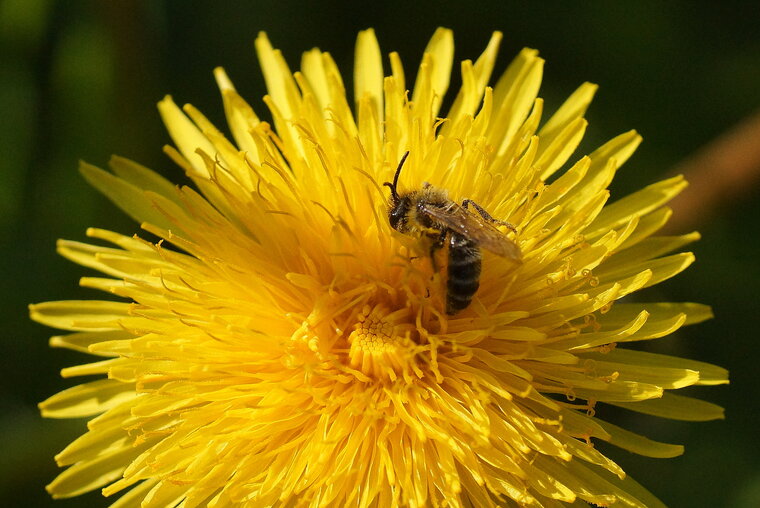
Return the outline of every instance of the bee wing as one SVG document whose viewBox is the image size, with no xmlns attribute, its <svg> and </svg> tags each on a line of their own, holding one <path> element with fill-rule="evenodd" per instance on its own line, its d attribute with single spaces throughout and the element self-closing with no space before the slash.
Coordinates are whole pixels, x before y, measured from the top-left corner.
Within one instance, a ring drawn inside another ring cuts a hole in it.
<svg viewBox="0 0 760 508">
<path fill-rule="evenodd" d="M 470 212 L 454 202 L 445 207 L 441 207 L 425 204 L 420 206 L 420 210 L 443 225 L 449 230 L 477 243 L 479 247 L 486 249 L 502 257 L 521 261 L 522 255 L 517 244 L 488 221 L 477 214 Z"/>
</svg>

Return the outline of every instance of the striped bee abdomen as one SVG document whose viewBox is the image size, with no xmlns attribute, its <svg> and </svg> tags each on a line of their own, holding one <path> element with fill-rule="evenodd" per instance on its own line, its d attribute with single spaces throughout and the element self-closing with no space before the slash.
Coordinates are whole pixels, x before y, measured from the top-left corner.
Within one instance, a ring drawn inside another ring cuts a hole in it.
<svg viewBox="0 0 760 508">
<path fill-rule="evenodd" d="M 475 242 L 455 233 L 451 233 L 449 239 L 448 263 L 447 298 L 446 313 L 452 315 L 467 307 L 470 303 L 479 286 L 479 278 L 481 270 L 481 253 Z"/>
</svg>

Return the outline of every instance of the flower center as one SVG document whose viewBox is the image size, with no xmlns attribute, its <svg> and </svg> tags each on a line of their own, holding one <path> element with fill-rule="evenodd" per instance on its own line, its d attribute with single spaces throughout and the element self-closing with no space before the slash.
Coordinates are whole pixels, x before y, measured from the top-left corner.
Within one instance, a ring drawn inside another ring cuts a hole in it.
<svg viewBox="0 0 760 508">
<path fill-rule="evenodd" d="M 411 359 L 413 352 L 413 343 L 409 336 L 414 326 L 405 321 L 409 311 L 403 309 L 390 313 L 386 307 L 379 305 L 372 307 L 365 305 L 357 317 L 357 321 L 348 339 L 350 345 L 349 354 L 349 360 L 352 368 L 359 370 L 369 377 L 377 379 L 386 379 L 395 380 Z"/>
</svg>

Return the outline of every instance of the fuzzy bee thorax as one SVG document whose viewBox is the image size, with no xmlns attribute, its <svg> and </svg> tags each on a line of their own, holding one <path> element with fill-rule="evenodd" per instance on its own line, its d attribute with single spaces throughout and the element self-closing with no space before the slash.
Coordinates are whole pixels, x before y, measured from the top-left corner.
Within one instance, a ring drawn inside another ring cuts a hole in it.
<svg viewBox="0 0 760 508">
<path fill-rule="evenodd" d="M 439 234 L 445 227 L 423 210 L 424 206 L 432 206 L 444 208 L 450 206 L 456 206 L 449 198 L 445 190 L 426 185 L 422 189 L 408 192 L 399 196 L 397 200 L 391 202 L 389 217 L 391 226 L 399 232 L 410 235 Z"/>
</svg>

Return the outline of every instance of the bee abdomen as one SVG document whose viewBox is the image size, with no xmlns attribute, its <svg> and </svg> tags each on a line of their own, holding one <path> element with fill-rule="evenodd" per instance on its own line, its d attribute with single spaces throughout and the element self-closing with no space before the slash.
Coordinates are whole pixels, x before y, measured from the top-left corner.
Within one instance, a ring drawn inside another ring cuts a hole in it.
<svg viewBox="0 0 760 508">
<path fill-rule="evenodd" d="M 447 295 L 447 314 L 454 314 L 468 306 L 479 287 L 479 278 L 481 270 L 481 253 L 475 244 L 457 235 L 452 235 L 449 241 Z"/>
</svg>

